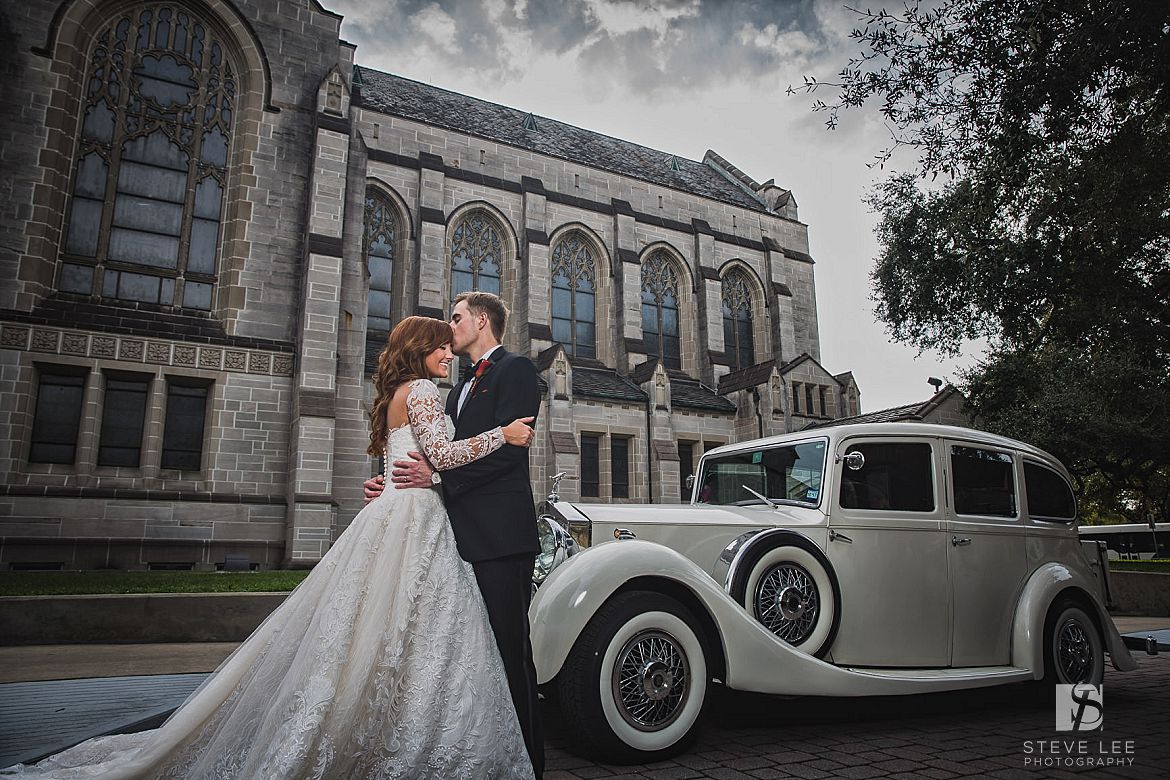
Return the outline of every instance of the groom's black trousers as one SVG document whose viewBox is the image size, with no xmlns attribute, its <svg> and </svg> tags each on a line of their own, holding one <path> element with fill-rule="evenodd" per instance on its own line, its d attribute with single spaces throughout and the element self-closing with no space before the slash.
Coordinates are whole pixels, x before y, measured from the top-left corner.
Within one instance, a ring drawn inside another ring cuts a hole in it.
<svg viewBox="0 0 1170 780">
<path fill-rule="evenodd" d="M 537 778 L 542 777 L 544 761 L 544 745 L 540 717 L 536 676 L 529 633 L 528 609 L 531 599 L 531 585 L 535 555 L 530 553 L 472 563 L 498 645 L 524 739 Z"/>
</svg>

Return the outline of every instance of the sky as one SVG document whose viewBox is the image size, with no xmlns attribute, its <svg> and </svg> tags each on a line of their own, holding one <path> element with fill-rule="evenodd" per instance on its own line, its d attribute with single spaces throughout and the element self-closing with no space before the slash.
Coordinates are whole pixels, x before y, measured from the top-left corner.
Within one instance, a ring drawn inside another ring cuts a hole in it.
<svg viewBox="0 0 1170 780">
<path fill-rule="evenodd" d="M 863 201 L 868 190 L 892 170 L 867 167 L 889 142 L 889 133 L 876 112 L 848 111 L 835 131 L 825 128 L 826 115 L 810 110 L 817 95 L 785 93 L 808 75 L 830 80 L 858 49 L 848 35 L 860 20 L 837 0 L 367 0 L 322 0 L 323 6 L 343 16 L 341 37 L 357 46 L 356 63 L 645 145 L 687 159 L 698 160 L 711 148 L 760 183 L 772 178 L 796 197 L 800 220 L 808 225 L 811 256 L 814 260 L 822 364 L 833 374 L 851 370 L 861 389 L 863 412 L 926 400 L 932 393 L 929 376 L 954 382 L 979 356 L 971 353 L 952 359 L 891 341 L 884 325 L 875 318 L 868 277 L 879 248 L 872 231 L 877 220 Z"/>
</svg>

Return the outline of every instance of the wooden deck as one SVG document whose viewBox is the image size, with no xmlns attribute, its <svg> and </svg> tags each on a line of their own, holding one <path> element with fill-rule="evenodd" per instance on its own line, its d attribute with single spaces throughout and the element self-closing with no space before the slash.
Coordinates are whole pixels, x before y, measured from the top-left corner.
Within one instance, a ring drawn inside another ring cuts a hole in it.
<svg viewBox="0 0 1170 780">
<path fill-rule="evenodd" d="M 90 738 L 111 733 L 126 733 L 156 727 L 195 690 L 208 675 L 204 673 L 190 674 L 135 676 L 11 683 L 0 685 L 0 767 L 35 761 Z"/>
</svg>

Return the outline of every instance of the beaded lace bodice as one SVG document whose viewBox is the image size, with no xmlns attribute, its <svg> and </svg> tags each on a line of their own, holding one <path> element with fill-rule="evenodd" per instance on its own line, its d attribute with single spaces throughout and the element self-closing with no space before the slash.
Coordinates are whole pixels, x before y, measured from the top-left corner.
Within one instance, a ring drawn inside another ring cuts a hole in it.
<svg viewBox="0 0 1170 780">
<path fill-rule="evenodd" d="M 452 432 L 436 386 L 429 380 L 416 380 L 411 382 L 406 404 L 408 422 L 389 431 L 384 451 L 387 464 L 408 458 L 407 452 L 421 450 L 435 469 L 441 471 L 458 467 L 479 459 L 501 448 L 505 443 L 502 428 L 497 427 L 468 439 L 452 441 Z"/>
</svg>

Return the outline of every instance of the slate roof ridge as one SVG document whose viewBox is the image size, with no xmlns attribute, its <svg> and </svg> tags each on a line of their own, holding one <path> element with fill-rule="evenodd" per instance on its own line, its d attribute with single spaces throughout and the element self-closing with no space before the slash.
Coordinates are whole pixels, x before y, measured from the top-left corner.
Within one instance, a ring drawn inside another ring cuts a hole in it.
<svg viewBox="0 0 1170 780">
<path fill-rule="evenodd" d="M 721 376 L 719 380 L 719 393 L 724 394 L 749 387 L 761 384 L 769 377 L 776 362 L 774 358 L 765 361 L 738 369 Z"/>
<path fill-rule="evenodd" d="M 738 187 L 755 200 L 768 212 L 773 212 L 759 193 L 761 186 L 747 174 L 713 150 L 707 149 L 702 162 L 708 165 L 726 178 L 733 184 Z"/>
</svg>

